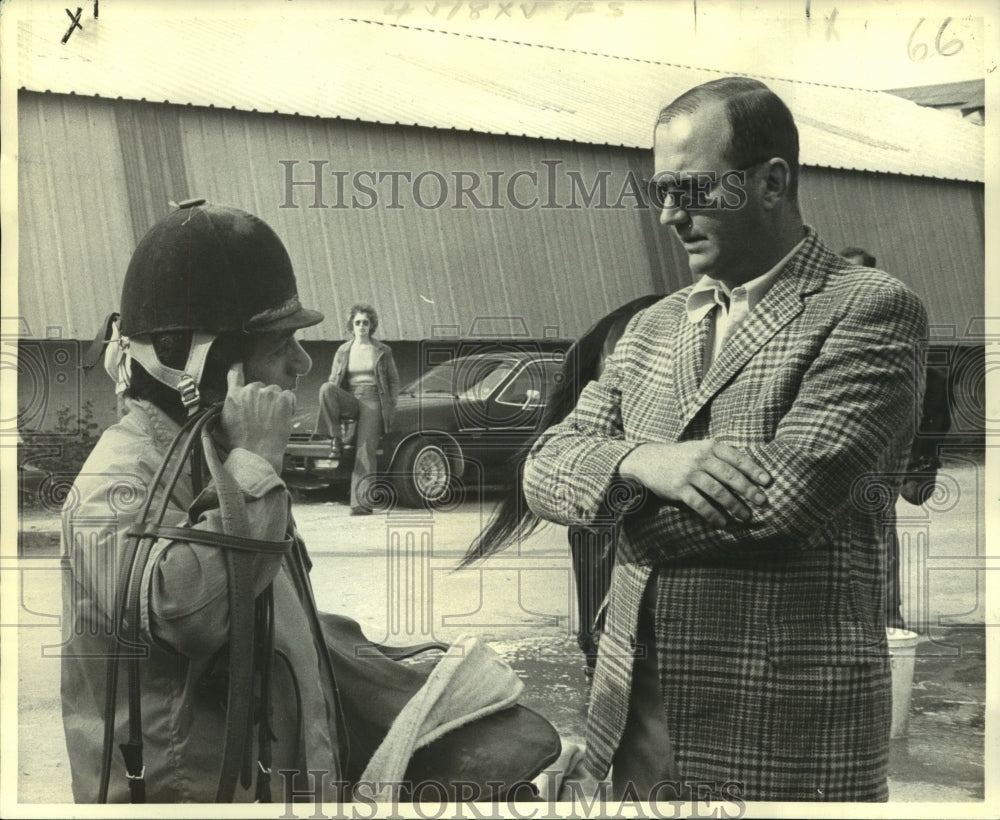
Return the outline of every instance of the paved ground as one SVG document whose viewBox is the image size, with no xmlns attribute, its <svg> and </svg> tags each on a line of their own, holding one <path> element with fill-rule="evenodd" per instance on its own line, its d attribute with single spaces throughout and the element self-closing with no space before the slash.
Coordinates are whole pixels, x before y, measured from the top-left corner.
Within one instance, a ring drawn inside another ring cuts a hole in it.
<svg viewBox="0 0 1000 820">
<path fill-rule="evenodd" d="M 562 528 L 547 527 L 514 551 L 473 570 L 454 571 L 456 560 L 486 520 L 491 502 L 470 500 L 451 510 L 432 514 L 401 511 L 357 519 L 341 502 L 313 495 L 297 507 L 297 518 L 314 558 L 313 581 L 320 607 L 355 617 L 373 640 L 402 644 L 431 637 L 450 641 L 465 631 L 479 634 L 506 657 L 525 682 L 524 702 L 546 715 L 568 740 L 582 741 L 588 689 L 573 636 L 574 590 Z M 985 797 L 983 764 L 985 684 L 983 478 L 981 465 L 959 462 L 944 475 L 947 492 L 926 508 L 898 507 L 909 617 L 922 631 L 916 659 L 907 737 L 893 741 L 890 777 L 891 801 L 973 804 Z M 57 643 L 59 598 L 53 515 L 35 512 L 22 518 L 24 558 L 17 562 L 20 592 L 19 629 L 4 631 L 3 641 L 18 640 L 18 794 L 23 803 L 59 803 L 71 800 L 59 710 Z"/>
</svg>

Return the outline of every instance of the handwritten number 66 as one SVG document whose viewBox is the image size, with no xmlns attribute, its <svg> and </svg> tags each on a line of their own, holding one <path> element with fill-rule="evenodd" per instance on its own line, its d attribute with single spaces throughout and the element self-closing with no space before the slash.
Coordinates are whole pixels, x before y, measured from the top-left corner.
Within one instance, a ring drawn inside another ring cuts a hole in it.
<svg viewBox="0 0 1000 820">
<path fill-rule="evenodd" d="M 934 44 L 937 53 L 945 57 L 953 56 L 963 49 L 964 44 L 959 38 L 954 38 L 942 44 L 943 33 L 953 18 L 947 17 L 939 28 L 935 37 Z M 929 51 L 927 44 L 923 42 L 914 43 L 914 39 L 920 26 L 924 23 L 926 18 L 920 18 L 909 38 L 907 48 L 908 55 L 911 61 L 920 62 L 927 58 Z"/>
</svg>

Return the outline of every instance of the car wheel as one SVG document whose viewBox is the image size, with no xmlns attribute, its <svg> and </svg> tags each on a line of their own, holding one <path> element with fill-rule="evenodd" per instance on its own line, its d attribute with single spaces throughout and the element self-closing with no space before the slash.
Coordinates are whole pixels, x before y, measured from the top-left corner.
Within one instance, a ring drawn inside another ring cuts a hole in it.
<svg viewBox="0 0 1000 820">
<path fill-rule="evenodd" d="M 393 471 L 398 475 L 395 481 L 400 500 L 405 506 L 418 507 L 430 506 L 442 500 L 448 493 L 452 479 L 451 463 L 445 450 L 437 443 L 426 438 L 418 437 L 407 443 L 401 451 L 397 469 Z"/>
</svg>

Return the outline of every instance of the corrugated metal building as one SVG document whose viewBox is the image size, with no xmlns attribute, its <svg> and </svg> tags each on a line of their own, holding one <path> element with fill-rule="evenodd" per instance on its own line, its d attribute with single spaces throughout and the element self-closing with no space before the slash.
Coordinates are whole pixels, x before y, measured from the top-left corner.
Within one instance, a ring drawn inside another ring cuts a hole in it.
<svg viewBox="0 0 1000 820">
<path fill-rule="evenodd" d="M 355 301 L 371 301 L 381 310 L 383 338 L 400 343 L 435 336 L 515 333 L 542 338 L 574 337 L 609 309 L 641 293 L 673 290 L 689 282 L 684 252 L 646 206 L 640 182 L 651 170 L 652 123 L 660 106 L 687 88 L 716 76 L 710 71 L 355 21 L 337 21 L 314 33 L 192 21 L 162 22 L 152 51 L 138 29 L 100 20 L 62 46 L 36 23 L 23 23 L 19 33 L 19 310 L 27 336 L 89 339 L 116 302 L 132 246 L 173 201 L 200 195 L 260 213 L 284 238 L 297 269 L 303 300 L 326 311 L 328 319 L 303 335 L 314 342 L 342 339 L 342 315 Z M 887 94 L 767 79 L 791 107 L 801 128 L 803 214 L 833 248 L 861 244 L 925 298 L 937 334 L 948 344 L 977 343 L 984 307 L 983 130 Z M 291 49 L 299 56 L 291 63 L 274 61 Z"/>
</svg>

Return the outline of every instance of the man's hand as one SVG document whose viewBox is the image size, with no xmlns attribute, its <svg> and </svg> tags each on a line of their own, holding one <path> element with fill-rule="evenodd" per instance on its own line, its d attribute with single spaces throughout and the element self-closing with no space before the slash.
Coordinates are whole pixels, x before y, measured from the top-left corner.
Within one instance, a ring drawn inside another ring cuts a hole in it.
<svg viewBox="0 0 1000 820">
<path fill-rule="evenodd" d="M 685 505 L 712 525 L 721 528 L 735 520 L 745 522 L 752 518 L 752 506 L 761 507 L 767 504 L 767 497 L 761 488 L 770 483 L 772 477 L 749 456 L 726 444 L 707 439 L 670 444 L 664 443 L 646 443 L 631 451 L 621 463 L 619 470 L 620 476 L 638 481 L 658 496 L 668 501 Z"/>
<path fill-rule="evenodd" d="M 235 363 L 227 373 L 228 389 L 222 412 L 222 425 L 225 442 L 230 449 L 240 447 L 264 457 L 280 473 L 285 449 L 291 432 L 295 398 L 292 391 L 282 389 L 275 385 L 266 386 L 261 382 L 254 382 L 245 386 L 242 363 Z"/>
</svg>

